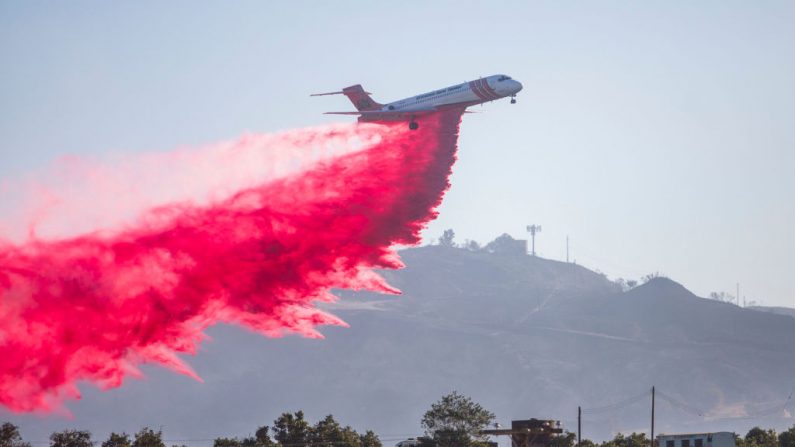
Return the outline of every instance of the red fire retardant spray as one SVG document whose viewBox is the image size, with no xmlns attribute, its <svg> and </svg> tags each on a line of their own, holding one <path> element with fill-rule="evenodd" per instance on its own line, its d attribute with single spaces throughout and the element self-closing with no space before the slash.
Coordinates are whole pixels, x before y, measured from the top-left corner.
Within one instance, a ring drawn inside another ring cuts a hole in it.
<svg viewBox="0 0 795 447">
<path fill-rule="evenodd" d="M 402 267 L 394 247 L 418 244 L 420 231 L 432 220 L 447 188 L 455 157 L 461 109 L 425 118 L 419 130 L 409 131 L 405 123 L 382 125 L 350 125 L 346 132 L 363 134 L 364 147 L 328 158 L 200 204 L 185 200 L 145 209 L 133 222 L 62 237 L 40 237 L 33 230 L 25 241 L 0 240 L 0 403 L 13 412 L 64 411 L 64 400 L 81 398 L 76 383 L 85 380 L 105 390 L 121 386 L 126 377 L 140 377 L 139 364 L 152 362 L 201 380 L 179 354 L 195 354 L 207 327 L 220 322 L 240 325 L 272 338 L 291 333 L 322 339 L 317 325 L 346 325 L 342 320 L 313 306 L 316 302 L 335 300 L 328 290 L 335 288 L 399 293 L 372 270 Z M 291 140 L 316 145 L 330 134 L 308 129 L 291 131 Z M 247 136 L 236 143 L 234 150 L 241 154 L 255 138 Z"/>
</svg>

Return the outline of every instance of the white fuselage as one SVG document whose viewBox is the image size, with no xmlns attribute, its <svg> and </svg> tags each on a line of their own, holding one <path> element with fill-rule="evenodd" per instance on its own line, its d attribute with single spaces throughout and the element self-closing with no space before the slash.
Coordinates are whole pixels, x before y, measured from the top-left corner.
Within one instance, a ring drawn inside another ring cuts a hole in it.
<svg viewBox="0 0 795 447">
<path fill-rule="evenodd" d="M 418 95 L 383 105 L 373 100 L 360 84 L 353 85 L 336 92 L 318 93 L 310 96 L 321 96 L 342 94 L 346 96 L 355 107 L 357 111 L 329 112 L 324 113 L 335 115 L 358 115 L 358 122 L 384 122 L 407 121 L 411 130 L 415 130 L 419 128 L 418 118 L 449 109 L 459 109 L 462 113 L 467 107 L 511 96 L 511 103 L 516 103 L 514 97 L 522 88 L 522 84 L 505 75 L 498 74 Z"/>
<path fill-rule="evenodd" d="M 491 101 L 502 98 L 516 95 L 522 88 L 522 84 L 504 75 L 494 75 L 476 80 L 433 91 L 397 101 L 384 105 L 380 110 L 385 112 L 394 111 L 401 111 L 405 112 L 426 110 L 432 108 L 458 105 L 467 106 Z"/>
</svg>

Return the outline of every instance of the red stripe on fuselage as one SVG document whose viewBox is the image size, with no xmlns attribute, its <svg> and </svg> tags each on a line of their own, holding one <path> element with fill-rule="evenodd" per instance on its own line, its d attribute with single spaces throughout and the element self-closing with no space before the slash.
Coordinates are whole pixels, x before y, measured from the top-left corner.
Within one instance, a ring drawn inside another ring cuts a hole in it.
<svg viewBox="0 0 795 447">
<path fill-rule="evenodd" d="M 491 100 L 492 99 L 488 94 L 484 87 L 483 89 L 483 84 L 485 80 L 481 78 L 481 79 L 478 80 L 476 84 L 483 97 L 487 100 Z"/>
<path fill-rule="evenodd" d="M 482 85 L 484 92 L 486 92 L 491 98 L 492 99 L 497 99 L 501 97 L 496 93 L 497 92 L 493 89 L 492 89 L 488 83 L 487 79 L 483 79 Z"/>
<path fill-rule="evenodd" d="M 476 88 L 477 81 L 470 81 L 469 84 L 470 89 L 482 100 L 486 100 L 486 97 Z"/>
<path fill-rule="evenodd" d="M 491 99 L 483 87 L 482 88 L 483 79 L 480 79 L 475 82 L 475 85 L 482 98 L 487 101 Z"/>
<path fill-rule="evenodd" d="M 478 87 L 480 90 L 482 94 L 488 101 L 496 99 L 490 92 L 489 94 L 489 89 L 486 78 L 481 78 L 478 83 Z"/>
</svg>

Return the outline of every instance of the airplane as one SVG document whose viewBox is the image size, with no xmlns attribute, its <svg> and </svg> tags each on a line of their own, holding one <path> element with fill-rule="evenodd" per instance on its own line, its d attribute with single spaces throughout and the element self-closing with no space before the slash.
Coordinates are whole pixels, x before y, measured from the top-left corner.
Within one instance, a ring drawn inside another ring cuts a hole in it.
<svg viewBox="0 0 795 447">
<path fill-rule="evenodd" d="M 416 118 L 451 108 L 465 108 L 473 105 L 480 104 L 507 97 L 511 97 L 511 105 L 516 103 L 515 95 L 523 88 L 521 83 L 505 75 L 498 74 L 429 92 L 386 104 L 381 104 L 373 100 L 360 84 L 354 85 L 337 92 L 313 94 L 309 96 L 321 96 L 343 94 L 356 106 L 357 112 L 328 112 L 324 114 L 349 115 L 359 115 L 358 122 L 378 122 L 409 121 L 409 129 L 414 130 L 420 128 Z"/>
</svg>

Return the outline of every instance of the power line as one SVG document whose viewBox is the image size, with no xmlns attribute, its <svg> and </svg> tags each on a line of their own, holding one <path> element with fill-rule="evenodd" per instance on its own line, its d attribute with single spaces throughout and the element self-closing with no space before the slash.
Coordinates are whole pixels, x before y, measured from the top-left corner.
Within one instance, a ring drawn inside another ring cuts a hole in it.
<svg viewBox="0 0 795 447">
<path fill-rule="evenodd" d="M 625 407 L 629 406 L 638 402 L 646 398 L 650 395 L 650 391 L 645 391 L 641 393 L 607 405 L 597 407 L 587 408 L 583 408 L 582 411 L 585 414 L 595 414 L 607 412 L 616 410 Z"/>
<path fill-rule="evenodd" d="M 668 395 L 661 391 L 657 390 L 657 394 L 660 398 L 664 400 L 673 406 L 682 410 L 692 415 L 703 417 L 705 416 L 706 412 L 688 404 L 682 402 L 673 397 Z"/>
</svg>

